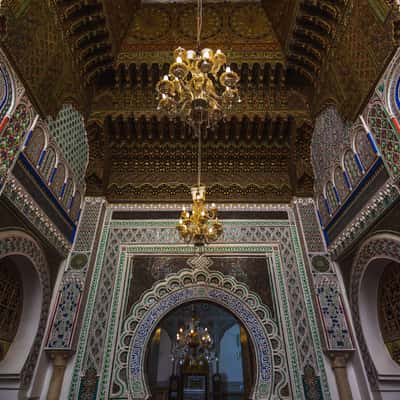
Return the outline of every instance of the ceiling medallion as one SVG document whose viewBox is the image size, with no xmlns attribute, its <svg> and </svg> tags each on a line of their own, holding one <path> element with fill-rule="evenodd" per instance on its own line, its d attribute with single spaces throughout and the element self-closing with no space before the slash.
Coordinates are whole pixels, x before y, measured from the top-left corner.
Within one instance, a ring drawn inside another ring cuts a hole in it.
<svg viewBox="0 0 400 400">
<path fill-rule="evenodd" d="M 202 25 L 202 15 L 203 11 L 202 0 L 197 0 L 197 51 L 189 50 L 179 47 L 174 51 L 175 62 L 169 67 L 169 74 L 163 76 L 156 86 L 158 103 L 157 109 L 163 112 L 171 118 L 179 117 L 193 128 L 210 128 L 225 117 L 227 111 L 236 103 L 240 102 L 238 87 L 239 77 L 226 63 L 226 56 L 220 49 L 214 51 L 208 48 L 200 49 L 200 40 Z"/>
</svg>

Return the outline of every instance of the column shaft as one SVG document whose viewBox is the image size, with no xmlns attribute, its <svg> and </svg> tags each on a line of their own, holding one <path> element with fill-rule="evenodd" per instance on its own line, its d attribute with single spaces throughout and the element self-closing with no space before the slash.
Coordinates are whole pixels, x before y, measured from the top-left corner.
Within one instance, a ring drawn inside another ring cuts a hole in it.
<svg viewBox="0 0 400 400">
<path fill-rule="evenodd" d="M 332 356 L 332 369 L 333 369 L 339 394 L 339 400 L 353 400 L 353 398 L 350 386 L 348 379 L 347 370 L 347 357 L 342 355 Z"/>
</svg>

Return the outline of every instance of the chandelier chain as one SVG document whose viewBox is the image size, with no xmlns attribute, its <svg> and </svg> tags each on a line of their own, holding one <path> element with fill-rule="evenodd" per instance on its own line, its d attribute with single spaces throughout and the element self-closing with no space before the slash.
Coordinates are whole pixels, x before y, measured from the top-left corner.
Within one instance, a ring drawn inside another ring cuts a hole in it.
<svg viewBox="0 0 400 400">
<path fill-rule="evenodd" d="M 203 0 L 197 0 L 196 28 L 197 37 L 196 50 L 189 50 L 179 47 L 174 51 L 174 61 L 169 70 L 156 85 L 158 104 L 157 108 L 171 118 L 181 117 L 193 129 L 193 133 L 198 135 L 197 186 L 191 188 L 193 203 L 191 213 L 183 206 L 177 228 L 182 239 L 197 246 L 203 246 L 218 239 L 223 232 L 223 227 L 217 216 L 218 209 L 213 202 L 210 208 L 206 206 L 206 188 L 201 183 L 201 159 L 202 155 L 201 144 L 203 131 L 212 128 L 216 129 L 219 122 L 225 118 L 228 110 L 241 101 L 238 88 L 240 77 L 227 63 L 226 55 L 218 48 L 215 52 L 209 48 L 200 49 L 203 24 Z"/>
<path fill-rule="evenodd" d="M 200 49 L 201 35 L 203 18 L 202 12 L 203 14 L 202 0 L 197 0 L 197 51 L 201 50 Z"/>
<path fill-rule="evenodd" d="M 201 135 L 202 137 L 201 127 L 198 127 L 198 178 L 197 183 L 199 188 L 201 184 Z"/>
</svg>

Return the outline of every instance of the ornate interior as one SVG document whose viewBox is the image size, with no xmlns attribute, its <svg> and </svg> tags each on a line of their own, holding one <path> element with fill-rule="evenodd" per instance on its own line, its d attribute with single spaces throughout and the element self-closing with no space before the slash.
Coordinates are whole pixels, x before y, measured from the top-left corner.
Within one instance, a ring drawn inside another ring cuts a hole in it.
<svg viewBox="0 0 400 400">
<path fill-rule="evenodd" d="M 400 391 L 400 279 L 400 0 L 5 0 L 0 2 L 0 399 L 78 400 L 246 400 L 332 400 L 336 399 L 393 400 Z"/>
<path fill-rule="evenodd" d="M 230 3 L 205 2 L 202 44 L 225 50 L 233 69 L 240 74 L 240 89 L 243 102 L 215 129 L 207 133 L 203 164 L 204 183 L 208 186 L 210 199 L 218 201 L 288 201 L 294 196 L 311 196 L 313 192 L 313 173 L 310 161 L 310 145 L 315 115 L 329 104 L 335 104 L 344 117 L 351 120 L 356 116 L 391 57 L 398 42 L 398 15 L 390 2 L 365 0 L 345 1 L 272 0 Z M 154 86 L 167 69 L 173 49 L 178 46 L 193 46 L 195 41 L 195 3 L 188 1 L 173 3 L 161 1 L 59 0 L 47 3 L 34 0 L 27 3 L 21 1 L 3 2 L 3 13 L 6 17 L 2 40 L 7 53 L 39 112 L 44 116 L 56 114 L 63 103 L 70 102 L 84 114 L 89 139 L 90 157 L 86 175 L 87 195 L 105 195 L 109 202 L 187 200 L 194 170 L 195 145 L 192 132 L 179 120 L 169 120 L 157 113 Z"/>
</svg>

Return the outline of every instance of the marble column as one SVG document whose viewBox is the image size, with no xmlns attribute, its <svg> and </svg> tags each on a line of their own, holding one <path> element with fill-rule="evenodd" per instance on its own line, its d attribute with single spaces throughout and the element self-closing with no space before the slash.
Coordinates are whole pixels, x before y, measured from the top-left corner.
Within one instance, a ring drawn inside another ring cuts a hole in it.
<svg viewBox="0 0 400 400">
<path fill-rule="evenodd" d="M 63 351 L 50 351 L 47 353 L 53 364 L 53 369 L 48 392 L 47 396 L 47 400 L 59 400 L 60 396 L 66 368 L 69 359 L 73 352 Z"/>
<path fill-rule="evenodd" d="M 353 398 L 348 378 L 347 369 L 347 363 L 349 359 L 350 355 L 348 352 L 332 352 L 328 354 L 331 361 L 332 368 L 334 373 L 338 391 L 339 395 L 339 400 L 352 400 Z"/>
</svg>

